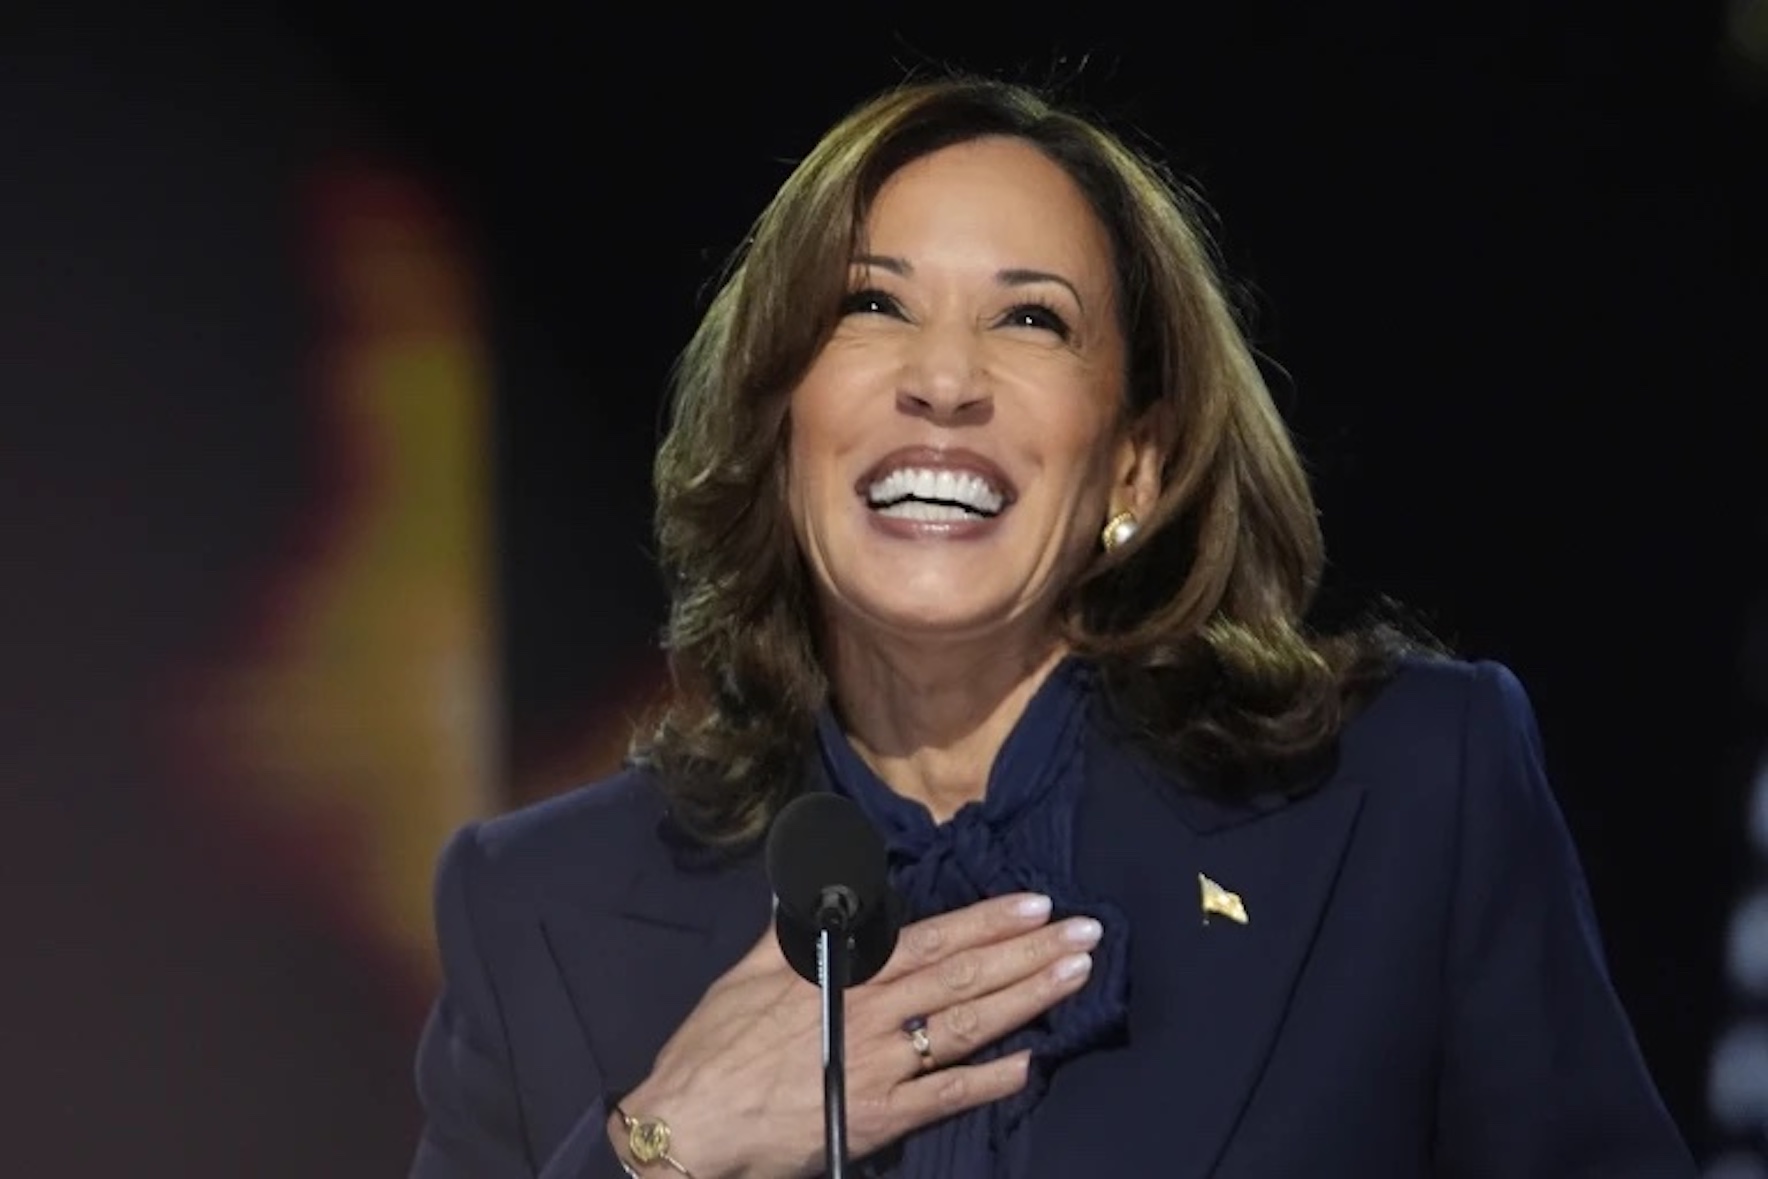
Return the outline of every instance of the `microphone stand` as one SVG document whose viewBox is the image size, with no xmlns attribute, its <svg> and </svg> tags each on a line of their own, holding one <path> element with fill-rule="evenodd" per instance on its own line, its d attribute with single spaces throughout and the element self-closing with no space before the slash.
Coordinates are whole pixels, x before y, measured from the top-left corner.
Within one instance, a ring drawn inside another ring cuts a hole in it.
<svg viewBox="0 0 1768 1179">
<path fill-rule="evenodd" d="M 847 1173 L 844 994 L 850 978 L 850 927 L 857 908 L 856 898 L 844 887 L 837 886 L 825 889 L 817 915 L 817 966 L 821 1001 L 825 1131 L 826 1179 L 844 1179 Z"/>
</svg>

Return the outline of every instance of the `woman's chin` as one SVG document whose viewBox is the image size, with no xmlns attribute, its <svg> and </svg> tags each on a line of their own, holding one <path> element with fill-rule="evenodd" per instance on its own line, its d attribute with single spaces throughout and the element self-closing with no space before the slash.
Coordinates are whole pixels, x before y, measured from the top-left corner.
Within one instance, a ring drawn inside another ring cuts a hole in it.
<svg viewBox="0 0 1768 1179">
<path fill-rule="evenodd" d="M 880 600 L 862 604 L 850 617 L 850 624 L 861 631 L 892 643 L 913 645 L 919 642 L 946 645 L 956 642 L 975 640 L 1001 640 L 1024 628 L 1024 614 L 1017 602 L 953 596 L 940 599 Z"/>
</svg>

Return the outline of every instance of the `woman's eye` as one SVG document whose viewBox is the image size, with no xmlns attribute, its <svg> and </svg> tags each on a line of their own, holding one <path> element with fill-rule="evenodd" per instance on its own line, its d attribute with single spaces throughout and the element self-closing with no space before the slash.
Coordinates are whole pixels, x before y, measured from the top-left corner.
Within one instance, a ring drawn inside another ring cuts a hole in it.
<svg viewBox="0 0 1768 1179">
<path fill-rule="evenodd" d="M 841 312 L 842 316 L 858 314 L 877 314 L 901 317 L 901 306 L 892 296 L 875 289 L 866 289 L 849 293 L 842 301 Z"/>
<path fill-rule="evenodd" d="M 1004 326 L 1022 327 L 1048 331 L 1066 341 L 1071 335 L 1068 324 L 1053 308 L 1040 304 L 1025 304 L 1012 308 L 1002 319 Z"/>
</svg>

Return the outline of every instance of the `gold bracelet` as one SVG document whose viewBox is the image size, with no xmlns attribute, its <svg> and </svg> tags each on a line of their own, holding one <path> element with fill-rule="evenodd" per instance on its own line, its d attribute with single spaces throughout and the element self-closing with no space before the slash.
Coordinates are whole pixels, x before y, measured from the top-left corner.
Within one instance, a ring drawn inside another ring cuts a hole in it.
<svg viewBox="0 0 1768 1179">
<path fill-rule="evenodd" d="M 643 1168 L 660 1161 L 686 1179 L 693 1179 L 692 1173 L 669 1153 L 672 1133 L 668 1123 L 658 1117 L 638 1118 L 627 1113 L 619 1104 L 614 1104 L 614 1111 L 621 1119 L 629 1135 L 628 1147 L 634 1160 Z M 622 1166 L 633 1179 L 640 1179 L 639 1173 L 622 1159 Z"/>
</svg>

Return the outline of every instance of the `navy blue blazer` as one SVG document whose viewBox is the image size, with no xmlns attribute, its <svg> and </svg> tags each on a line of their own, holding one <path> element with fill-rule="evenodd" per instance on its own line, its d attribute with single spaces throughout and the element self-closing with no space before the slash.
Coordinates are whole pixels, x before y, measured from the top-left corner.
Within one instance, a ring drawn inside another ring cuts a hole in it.
<svg viewBox="0 0 1768 1179">
<path fill-rule="evenodd" d="M 1032 1117 L 1034 1174 L 1337 1179 L 1692 1179 L 1695 1168 L 1652 1083 L 1609 979 L 1578 860 L 1545 777 L 1534 716 L 1521 686 L 1501 665 L 1440 662 L 1411 665 L 1344 731 L 1337 767 L 1320 789 L 1296 801 L 1263 808 L 1218 806 L 1130 754 L 1093 758 L 1077 833 L 1077 870 L 1084 888 L 1118 902 L 1131 925 L 1131 996 L 1126 1039 L 1061 1066 Z M 445 979 L 418 1052 L 417 1079 L 427 1119 L 411 1174 L 419 1179 L 615 1179 L 622 1174 L 606 1140 L 607 1099 L 633 1088 L 704 991 L 766 931 L 770 890 L 753 859 L 702 872 L 682 868 L 658 833 L 664 802 L 648 774 L 637 770 L 459 832 L 440 859 L 436 915 Z M 1242 896 L 1245 925 L 1201 912 L 1199 873 Z"/>
</svg>

